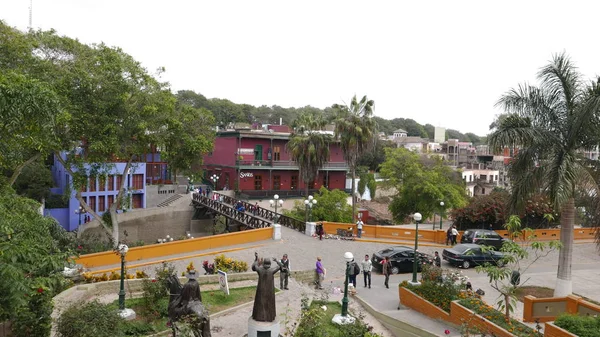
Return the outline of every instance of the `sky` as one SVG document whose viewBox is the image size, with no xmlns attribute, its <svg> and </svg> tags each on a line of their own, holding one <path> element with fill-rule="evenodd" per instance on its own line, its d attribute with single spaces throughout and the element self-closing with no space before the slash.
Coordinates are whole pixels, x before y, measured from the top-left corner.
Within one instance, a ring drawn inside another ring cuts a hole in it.
<svg viewBox="0 0 600 337">
<path fill-rule="evenodd" d="M 324 108 L 333 104 L 348 103 L 353 95 L 366 96 L 375 101 L 375 115 L 385 118 L 411 118 L 422 124 L 430 124 L 483 135 L 488 133 L 490 124 L 501 111 L 493 106 L 502 94 L 521 83 L 538 84 L 535 73 L 557 53 L 568 52 L 586 81 L 600 75 L 597 15 L 600 11 L 600 1 L 460 1 L 456 0 L 402 1 L 303 0 L 299 1 L 222 0 L 218 1 L 90 0 L 33 0 L 32 28 L 54 29 L 61 35 L 77 38 L 84 43 L 101 43 L 119 47 L 139 61 L 152 73 L 161 66 L 167 68 L 161 79 L 170 82 L 172 90 L 192 90 L 210 98 L 225 98 L 237 103 L 290 107 L 314 106 Z M 22 30 L 28 29 L 30 0 L 0 0 L 0 21 Z"/>
</svg>

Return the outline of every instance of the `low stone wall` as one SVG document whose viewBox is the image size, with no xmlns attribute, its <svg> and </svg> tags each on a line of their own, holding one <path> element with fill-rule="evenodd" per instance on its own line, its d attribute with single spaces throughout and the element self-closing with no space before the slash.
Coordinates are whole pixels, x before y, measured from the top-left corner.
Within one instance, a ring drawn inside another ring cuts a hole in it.
<svg viewBox="0 0 600 337">
<path fill-rule="evenodd" d="M 559 316 L 566 313 L 568 314 L 589 315 L 600 315 L 600 306 L 589 302 L 578 296 L 570 295 L 566 297 L 554 298 L 537 298 L 529 295 L 524 297 L 523 321 L 528 322 L 536 322 L 534 321 L 545 322 L 553 321 Z"/>
</svg>

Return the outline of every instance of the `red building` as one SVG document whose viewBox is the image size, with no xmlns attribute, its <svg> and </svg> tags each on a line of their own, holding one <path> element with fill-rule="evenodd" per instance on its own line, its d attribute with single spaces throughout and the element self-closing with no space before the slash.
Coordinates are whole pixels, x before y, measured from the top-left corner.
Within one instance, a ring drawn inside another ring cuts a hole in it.
<svg viewBox="0 0 600 337">
<path fill-rule="evenodd" d="M 290 137 L 290 132 L 259 130 L 237 130 L 219 131 L 215 139 L 213 152 L 204 156 L 203 167 L 206 179 L 216 174 L 219 178 L 215 187 L 220 190 L 224 188 L 237 190 L 249 196 L 265 197 L 277 194 L 284 196 L 302 195 L 305 190 L 305 184 L 299 175 L 299 170 L 295 162 L 291 159 L 286 147 Z M 344 160 L 341 149 L 337 143 L 331 143 L 330 148 L 330 159 L 319 172 L 318 176 L 310 190 L 317 190 L 323 186 L 329 189 L 345 189 L 346 174 L 348 167 Z"/>
</svg>

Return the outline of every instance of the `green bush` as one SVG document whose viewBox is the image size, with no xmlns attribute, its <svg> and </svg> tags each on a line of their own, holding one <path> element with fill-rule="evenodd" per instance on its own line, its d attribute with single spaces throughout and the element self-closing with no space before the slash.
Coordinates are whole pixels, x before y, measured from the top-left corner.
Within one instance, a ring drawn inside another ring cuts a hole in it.
<svg viewBox="0 0 600 337">
<path fill-rule="evenodd" d="M 215 267 L 215 271 L 220 270 L 226 272 L 235 272 L 233 273 L 246 272 L 248 269 L 248 264 L 244 261 L 239 261 L 231 258 L 227 258 L 224 254 L 222 254 L 215 257 L 214 263 Z"/>
<path fill-rule="evenodd" d="M 52 296 L 51 292 L 41 287 L 26 295 L 30 298 L 27 306 L 18 308 L 12 321 L 13 321 L 12 330 L 15 337 L 44 337 L 50 335 L 52 321 L 51 314 L 53 310 L 52 300 Z"/>
<path fill-rule="evenodd" d="M 166 281 L 169 276 L 175 274 L 175 269 L 172 264 L 164 263 L 161 266 L 155 269 L 156 278 L 152 279 L 144 278 L 142 282 L 143 295 L 142 300 L 142 313 L 146 320 L 150 321 L 160 317 L 168 317 L 168 304 L 169 292 L 166 286 L 167 285 Z"/>
<path fill-rule="evenodd" d="M 564 329 L 571 333 L 576 335 L 580 337 L 600 337 L 600 317 L 583 316 L 573 315 L 561 315 L 555 320 L 554 324 L 559 327 Z"/>
<path fill-rule="evenodd" d="M 121 335 L 120 329 L 123 319 L 119 316 L 117 311 L 111 309 L 106 305 L 102 304 L 97 301 L 94 301 L 82 304 L 75 304 L 66 309 L 61 315 L 59 319 L 57 328 L 59 336 L 66 337 L 112 337 Z"/>
<path fill-rule="evenodd" d="M 122 321 L 120 327 L 122 335 L 129 336 L 145 336 L 150 335 L 156 332 L 154 328 L 150 323 L 142 321 Z"/>
<path fill-rule="evenodd" d="M 487 304 L 481 299 L 474 297 L 459 300 L 459 304 L 469 309 L 483 317 L 489 321 L 503 328 L 518 337 L 524 337 L 537 336 L 536 332 L 532 329 L 519 321 L 512 319 L 507 323 L 504 314 Z"/>
<path fill-rule="evenodd" d="M 461 290 L 465 289 L 466 277 L 462 273 L 433 266 L 427 265 L 423 266 L 421 286 L 412 286 L 405 280 L 399 285 L 406 288 L 447 312 L 450 312 L 450 303 L 455 300 L 459 299 L 459 295 Z"/>
<path fill-rule="evenodd" d="M 339 313 L 341 306 L 338 302 L 315 301 L 308 305 L 307 301 L 303 301 L 300 322 L 294 334 L 295 337 L 319 337 L 323 336 L 338 337 L 377 337 L 380 336 L 371 332 L 372 328 L 363 322 L 364 316 L 359 315 L 353 324 L 338 325 L 331 322 L 334 313 Z M 327 312 L 320 308 L 324 305 L 328 307 Z"/>
</svg>

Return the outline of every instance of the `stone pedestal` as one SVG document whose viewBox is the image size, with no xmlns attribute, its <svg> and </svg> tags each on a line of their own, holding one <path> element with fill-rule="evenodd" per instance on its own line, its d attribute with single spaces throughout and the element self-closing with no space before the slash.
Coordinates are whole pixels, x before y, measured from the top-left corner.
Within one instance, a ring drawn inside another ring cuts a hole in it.
<svg viewBox="0 0 600 337">
<path fill-rule="evenodd" d="M 273 224 L 272 226 L 273 230 L 273 237 L 272 235 L 273 240 L 281 240 L 282 233 L 281 229 L 281 225 L 277 224 Z"/>
<path fill-rule="evenodd" d="M 280 330 L 280 326 L 279 321 L 269 322 L 260 322 L 256 321 L 250 317 L 248 321 L 248 337 L 279 337 Z"/>
<path fill-rule="evenodd" d="M 312 236 L 316 234 L 316 223 L 314 222 L 306 222 L 305 230 L 305 234 L 309 236 Z"/>
<path fill-rule="evenodd" d="M 408 281 L 409 284 L 413 286 L 420 286 L 421 284 L 422 283 L 418 281 L 416 282 Z"/>
<path fill-rule="evenodd" d="M 355 322 L 355 318 L 349 315 L 345 316 L 342 316 L 341 314 L 337 314 L 332 318 L 332 322 L 339 325 L 351 324 Z"/>
<path fill-rule="evenodd" d="M 120 317 L 126 320 L 133 320 L 136 318 L 136 314 L 133 310 L 129 308 L 125 308 L 125 309 L 119 311 L 118 313 Z"/>
</svg>

